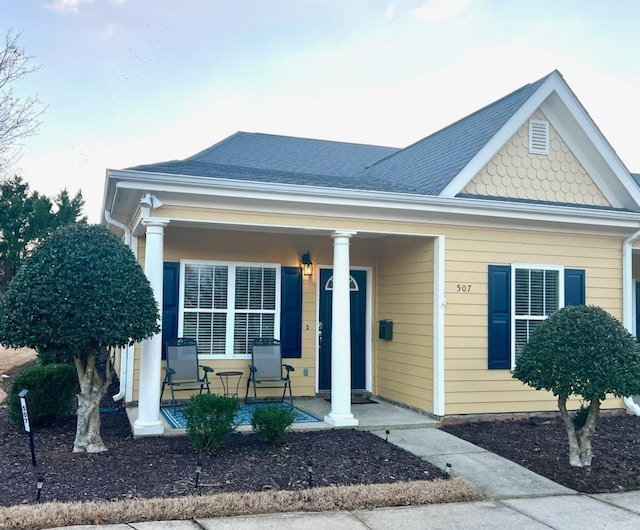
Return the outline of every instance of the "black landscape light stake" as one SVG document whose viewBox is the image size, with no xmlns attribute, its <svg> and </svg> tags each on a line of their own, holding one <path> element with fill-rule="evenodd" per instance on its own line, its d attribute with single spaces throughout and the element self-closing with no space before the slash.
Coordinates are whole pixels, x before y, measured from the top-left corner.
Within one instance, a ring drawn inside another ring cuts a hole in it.
<svg viewBox="0 0 640 530">
<path fill-rule="evenodd" d="M 44 482 L 44 477 L 40 475 L 37 479 L 36 488 L 37 486 L 36 498 L 36 502 L 39 503 L 40 502 L 41 494 L 43 488 Z"/>
<path fill-rule="evenodd" d="M 388 429 L 386 430 L 385 431 L 386 436 L 385 438 L 385 442 L 388 442 L 388 437 L 390 433 L 390 430 Z"/>
<path fill-rule="evenodd" d="M 18 395 L 20 403 L 23 422 L 25 432 L 29 433 L 31 455 L 32 459 L 32 464 L 35 468 L 36 464 L 36 458 L 34 444 L 33 432 L 30 424 L 29 417 L 27 402 L 27 395 L 29 391 L 27 389 L 23 389 Z"/>
<path fill-rule="evenodd" d="M 310 458 L 307 463 L 308 469 L 308 483 L 310 487 L 313 487 L 313 462 Z"/>
<path fill-rule="evenodd" d="M 196 463 L 195 470 L 196 477 L 195 482 L 195 486 L 193 487 L 197 488 L 198 487 L 200 475 L 202 471 L 202 463 L 199 459 Z"/>
</svg>

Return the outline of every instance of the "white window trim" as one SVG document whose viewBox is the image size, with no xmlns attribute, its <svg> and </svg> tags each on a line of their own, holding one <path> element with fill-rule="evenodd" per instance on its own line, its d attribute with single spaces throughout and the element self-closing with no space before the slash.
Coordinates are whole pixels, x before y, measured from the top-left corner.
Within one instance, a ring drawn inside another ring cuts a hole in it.
<svg viewBox="0 0 640 530">
<path fill-rule="evenodd" d="M 549 133 L 549 125 L 548 121 L 531 119 L 529 121 L 529 154 L 535 154 L 548 155 L 549 153 L 550 136 Z M 542 148 L 535 146 L 533 140 L 534 135 L 533 132 L 534 127 L 544 127 L 544 147 Z"/>
<path fill-rule="evenodd" d="M 564 271 L 565 267 L 561 265 L 549 265 L 526 263 L 511 263 L 511 283 L 510 288 L 511 310 L 510 320 L 511 322 L 511 370 L 515 369 L 516 357 L 516 313 L 515 273 L 516 269 L 522 269 L 549 270 L 558 271 L 558 309 L 563 308 L 565 304 L 564 287 Z M 546 320 L 547 316 L 539 316 L 537 317 L 529 317 L 530 320 Z"/>
<path fill-rule="evenodd" d="M 227 320 L 225 342 L 225 355 L 211 354 L 203 354 L 198 357 L 204 360 L 229 359 L 250 359 L 252 355 L 233 355 L 234 341 L 233 331 L 234 327 L 235 305 L 235 273 L 236 267 L 261 267 L 276 268 L 276 273 L 274 323 L 274 330 L 275 338 L 280 338 L 281 294 L 281 265 L 276 263 L 202 260 L 182 259 L 180 263 L 179 302 L 178 331 L 178 336 L 183 336 L 184 314 L 184 293 L 185 271 L 186 265 L 228 266 L 227 302 L 226 315 Z"/>
</svg>

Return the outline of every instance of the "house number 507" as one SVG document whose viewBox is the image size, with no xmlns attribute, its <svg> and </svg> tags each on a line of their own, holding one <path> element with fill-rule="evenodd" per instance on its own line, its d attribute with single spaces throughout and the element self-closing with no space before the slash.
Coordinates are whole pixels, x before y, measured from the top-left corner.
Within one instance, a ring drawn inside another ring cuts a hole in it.
<svg viewBox="0 0 640 530">
<path fill-rule="evenodd" d="M 471 290 L 471 284 L 457 284 L 457 292 L 460 293 L 469 293 Z"/>
</svg>

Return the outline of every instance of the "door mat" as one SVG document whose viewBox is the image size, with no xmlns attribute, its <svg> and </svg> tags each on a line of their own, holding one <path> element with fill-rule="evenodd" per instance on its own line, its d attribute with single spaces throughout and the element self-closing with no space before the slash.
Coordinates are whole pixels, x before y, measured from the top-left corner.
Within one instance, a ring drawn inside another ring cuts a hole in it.
<svg viewBox="0 0 640 530">
<path fill-rule="evenodd" d="M 257 407 L 274 406 L 290 409 L 288 403 L 277 403 L 255 404 L 251 403 L 247 404 L 242 403 L 235 419 L 238 425 L 250 425 L 253 412 Z M 160 410 L 166 420 L 172 428 L 186 428 L 186 419 L 184 418 L 182 406 L 176 406 L 174 411 L 174 406 L 162 406 Z M 294 417 L 294 423 L 320 422 L 321 420 L 295 407 L 293 408 Z"/>
<path fill-rule="evenodd" d="M 352 397 L 351 399 L 351 403 L 352 405 L 363 404 L 378 404 L 378 402 L 366 397 Z M 324 400 L 330 403 L 331 399 L 329 397 Z"/>
</svg>

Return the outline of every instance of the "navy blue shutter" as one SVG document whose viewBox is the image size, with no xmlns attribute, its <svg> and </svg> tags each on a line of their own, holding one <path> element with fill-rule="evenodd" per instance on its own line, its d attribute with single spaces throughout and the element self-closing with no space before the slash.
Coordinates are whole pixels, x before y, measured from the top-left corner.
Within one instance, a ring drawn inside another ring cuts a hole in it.
<svg viewBox="0 0 640 530">
<path fill-rule="evenodd" d="M 179 296 L 179 285 L 180 263 L 166 262 L 163 265 L 163 293 L 162 316 L 162 358 L 166 359 L 165 345 L 167 340 L 177 338 L 178 330 Z"/>
<path fill-rule="evenodd" d="M 280 338 L 283 358 L 301 358 L 302 331 L 302 272 L 300 267 L 281 267 L 281 305 Z"/>
<path fill-rule="evenodd" d="M 564 269 L 564 276 L 565 306 L 584 305 L 585 303 L 585 271 L 578 269 Z"/>
<path fill-rule="evenodd" d="M 488 369 L 511 369 L 511 266 L 489 265 L 488 274 Z"/>
</svg>

